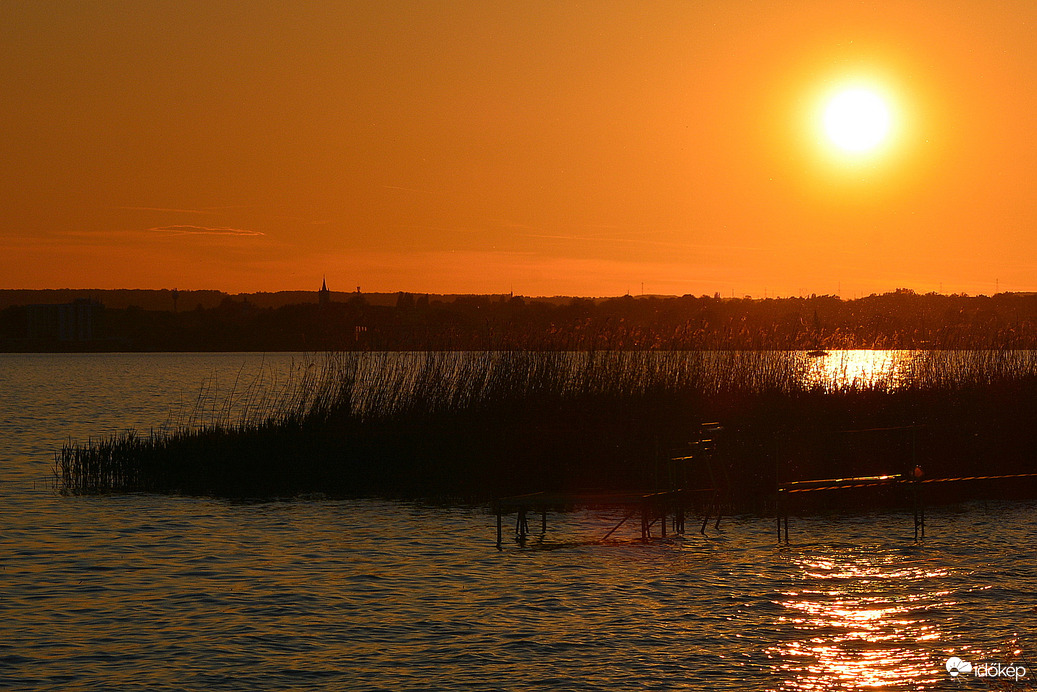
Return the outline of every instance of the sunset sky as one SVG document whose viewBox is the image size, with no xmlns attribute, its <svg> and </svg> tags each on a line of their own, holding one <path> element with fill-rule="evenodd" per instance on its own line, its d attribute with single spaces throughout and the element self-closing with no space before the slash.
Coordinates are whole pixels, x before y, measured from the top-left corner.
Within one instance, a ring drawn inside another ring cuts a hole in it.
<svg viewBox="0 0 1037 692">
<path fill-rule="evenodd" d="M 1037 290 L 1037 5 L 1032 0 L 911 2 L 705 0 L 605 2 L 418 2 L 0 1 L 1 166 L 0 288 L 207 288 L 232 292 L 316 289 L 325 275 L 332 290 L 507 293 L 529 295 L 714 294 L 762 297 L 837 292 L 846 297 L 901 288 L 973 293 Z M 822 113 L 831 94 L 862 83 L 888 106 L 889 131 L 875 150 L 845 153 L 827 139 Z"/>
</svg>

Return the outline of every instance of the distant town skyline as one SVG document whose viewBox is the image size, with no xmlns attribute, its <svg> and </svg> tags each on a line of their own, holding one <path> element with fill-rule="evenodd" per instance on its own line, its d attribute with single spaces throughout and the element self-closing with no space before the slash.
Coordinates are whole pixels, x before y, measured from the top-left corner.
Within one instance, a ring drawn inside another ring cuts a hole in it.
<svg viewBox="0 0 1037 692">
<path fill-rule="evenodd" d="M 631 294 L 769 296 L 836 294 L 849 298 L 901 288 L 973 295 L 1037 290 L 1033 221 L 1037 207 L 1037 85 L 1032 78 L 1037 5 L 1019 0 L 994 4 L 974 0 L 853 2 L 841 0 L 574 3 L 493 1 L 288 3 L 263 0 L 247 3 L 156 0 L 152 2 L 0 3 L 3 166 L 0 178 L 0 288 L 211 289 L 232 293 L 318 289 L 324 276 L 331 291 L 344 291 L 599 296 Z"/>
</svg>

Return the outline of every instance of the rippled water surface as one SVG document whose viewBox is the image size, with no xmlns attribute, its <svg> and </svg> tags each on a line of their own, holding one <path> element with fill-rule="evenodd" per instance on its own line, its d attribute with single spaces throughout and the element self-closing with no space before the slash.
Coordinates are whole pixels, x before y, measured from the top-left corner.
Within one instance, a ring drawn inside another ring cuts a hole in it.
<svg viewBox="0 0 1037 692">
<path fill-rule="evenodd" d="M 372 500 L 233 503 L 214 499 L 152 496 L 62 497 L 49 485 L 53 452 L 66 436 L 84 437 L 126 427 L 160 426 L 214 373 L 229 386 L 243 365 L 283 368 L 289 356 L 171 355 L 0 356 L 0 689 L 258 690 L 305 689 L 895 690 L 1032 689 L 1036 671 L 1018 681 L 949 675 L 944 664 L 952 654 L 971 662 L 1037 664 L 1033 648 L 1037 606 L 1037 504 L 979 504 L 930 510 L 927 541 L 915 545 L 910 515 L 897 513 L 792 519 L 792 547 L 777 546 L 772 521 L 752 516 L 729 519 L 717 533 L 642 544 L 626 526 L 607 543 L 593 543 L 623 516 L 612 510 L 591 510 L 549 515 L 547 535 L 495 550 L 495 519 L 484 507 L 443 507 Z"/>
</svg>

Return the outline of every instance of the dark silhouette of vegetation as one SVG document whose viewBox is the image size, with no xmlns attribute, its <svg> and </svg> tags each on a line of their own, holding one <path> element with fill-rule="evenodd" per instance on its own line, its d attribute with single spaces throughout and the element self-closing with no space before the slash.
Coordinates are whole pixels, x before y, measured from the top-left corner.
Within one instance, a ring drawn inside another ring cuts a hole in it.
<svg viewBox="0 0 1037 692">
<path fill-rule="evenodd" d="M 670 457 L 698 436 L 701 421 L 718 420 L 724 424 L 721 459 L 732 479 L 731 500 L 736 507 L 761 509 L 769 502 L 777 481 L 865 473 L 899 473 L 921 464 L 930 477 L 1033 472 L 1037 435 L 1031 412 L 1037 409 L 1037 366 L 1020 354 L 972 351 L 949 360 L 920 355 L 907 380 L 849 383 L 835 388 L 803 379 L 801 355 L 752 353 L 490 352 L 483 353 L 339 354 L 320 367 L 308 366 L 274 397 L 260 401 L 248 393 L 236 411 L 227 406 L 147 436 L 130 433 L 86 444 L 68 443 L 57 458 L 56 470 L 65 493 L 146 491 L 240 497 L 294 496 L 303 493 L 478 499 L 549 489 L 654 490 L 664 486 Z M 901 433 L 847 437 L 846 429 L 881 429 L 913 425 L 909 442 Z M 708 485 L 704 468 L 689 467 L 691 487 Z M 1030 493 L 1033 484 L 1017 482 L 1007 490 Z"/>
<path fill-rule="evenodd" d="M 86 350 L 170 351 L 473 350 L 665 350 L 912 349 L 1037 349 L 1037 294 L 999 294 L 995 296 L 921 295 L 903 289 L 850 301 L 831 296 L 758 300 L 687 296 L 676 297 L 529 299 L 505 296 L 457 296 L 449 299 L 403 293 L 371 297 L 361 294 L 334 294 L 330 304 L 318 305 L 315 295 L 299 294 L 309 301 L 271 306 L 252 296 L 188 308 L 192 292 L 182 292 L 180 312 L 173 312 L 171 293 L 165 310 L 132 307 L 99 309 L 89 341 L 28 338 L 28 306 L 12 306 L 0 311 L 0 349 L 9 351 Z"/>
</svg>

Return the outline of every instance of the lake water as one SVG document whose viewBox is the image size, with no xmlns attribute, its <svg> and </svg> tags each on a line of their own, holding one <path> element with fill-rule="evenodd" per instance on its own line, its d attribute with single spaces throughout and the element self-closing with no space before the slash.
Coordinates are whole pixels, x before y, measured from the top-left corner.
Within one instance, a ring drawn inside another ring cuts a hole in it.
<svg viewBox="0 0 1037 692">
<path fill-rule="evenodd" d="M 83 439 L 120 429 L 157 427 L 194 405 L 202 381 L 213 376 L 227 392 L 242 372 L 285 369 L 293 357 L 232 354 L 110 354 L 102 355 L 0 355 L 0 689 L 193 690 L 627 690 L 901 690 L 1034 689 L 1037 615 L 1037 503 L 987 503 L 929 510 L 927 540 L 915 545 L 909 512 L 792 519 L 792 547 L 777 546 L 772 519 L 744 516 L 725 521 L 720 532 L 642 544 L 637 527 L 623 527 L 606 543 L 589 543 L 614 525 L 622 515 L 599 509 L 549 516 L 548 534 L 521 547 L 509 540 L 495 550 L 495 518 L 483 507 L 444 507 L 373 500 L 236 503 L 206 498 L 151 496 L 63 497 L 52 486 L 53 453 L 68 436 Z M 953 655 L 973 664 L 973 670 L 952 678 L 944 664 Z"/>
</svg>

